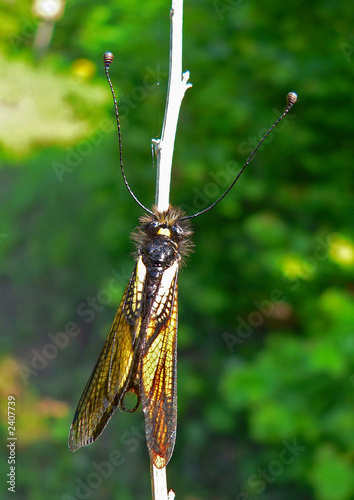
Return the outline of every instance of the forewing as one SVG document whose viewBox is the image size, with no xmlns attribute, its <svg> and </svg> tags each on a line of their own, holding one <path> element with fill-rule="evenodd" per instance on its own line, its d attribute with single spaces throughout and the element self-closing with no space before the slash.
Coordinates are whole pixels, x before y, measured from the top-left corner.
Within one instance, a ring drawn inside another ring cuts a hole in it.
<svg viewBox="0 0 354 500">
<path fill-rule="evenodd" d="M 91 443 L 101 434 L 110 418 L 118 406 L 133 375 L 132 370 L 137 352 L 137 348 L 141 309 L 142 293 L 146 270 L 142 263 L 138 262 L 130 280 L 98 360 L 81 397 L 69 432 L 69 450 L 74 451 L 83 446 Z"/>
<path fill-rule="evenodd" d="M 146 436 L 150 457 L 156 467 L 161 468 L 167 465 L 173 452 L 176 436 L 177 414 L 177 386 L 176 382 L 177 338 L 178 294 L 177 276 L 178 268 L 177 263 L 174 267 L 174 275 L 166 279 L 170 282 L 164 284 L 165 288 L 157 293 L 155 305 L 146 332 L 146 339 L 142 351 L 140 362 L 141 396 L 145 419 Z"/>
</svg>

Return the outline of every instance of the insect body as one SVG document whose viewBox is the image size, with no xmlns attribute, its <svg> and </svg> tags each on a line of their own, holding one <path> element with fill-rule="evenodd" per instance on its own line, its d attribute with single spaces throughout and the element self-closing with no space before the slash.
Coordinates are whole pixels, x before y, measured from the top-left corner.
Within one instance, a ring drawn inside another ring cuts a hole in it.
<svg viewBox="0 0 354 500">
<path fill-rule="evenodd" d="M 153 208 L 153 214 L 142 217 L 140 226 L 133 236 L 137 246 L 135 267 L 99 358 L 78 405 L 70 431 L 69 440 L 69 449 L 73 451 L 94 441 L 102 432 L 111 416 L 119 406 L 125 411 L 124 397 L 127 392 L 133 392 L 141 402 L 145 418 L 146 438 L 151 460 L 157 468 L 162 468 L 167 464 L 172 454 L 175 442 L 177 418 L 176 369 L 178 284 L 177 279 L 180 265 L 191 246 L 191 230 L 181 211 L 170 207 L 167 212 L 161 213 Z"/>
</svg>

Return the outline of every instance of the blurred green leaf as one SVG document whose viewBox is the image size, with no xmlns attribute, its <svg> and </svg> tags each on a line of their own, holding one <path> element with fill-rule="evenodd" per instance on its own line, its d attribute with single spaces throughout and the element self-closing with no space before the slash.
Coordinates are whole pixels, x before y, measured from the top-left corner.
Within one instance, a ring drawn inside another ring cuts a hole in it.
<svg viewBox="0 0 354 500">
<path fill-rule="evenodd" d="M 352 497 L 353 485 L 353 480 L 352 467 L 346 458 L 330 445 L 323 445 L 317 452 L 314 457 L 314 463 L 309 472 L 310 479 L 314 486 L 318 500 L 348 500 Z"/>
<path fill-rule="evenodd" d="M 5 151 L 22 157 L 38 146 L 43 147 L 60 145 L 65 147 L 77 144 L 79 140 L 86 138 L 97 128 L 97 123 L 103 122 L 104 114 L 99 109 L 108 102 L 109 96 L 102 85 L 86 82 L 69 72 L 65 74 L 58 73 L 57 69 L 45 64 L 39 66 L 35 66 L 27 61 L 21 60 L 12 61 L 0 54 L 0 68 L 2 76 L 0 84 L 0 92 L 4 96 L 0 110 L 0 129 L 1 143 Z"/>
</svg>

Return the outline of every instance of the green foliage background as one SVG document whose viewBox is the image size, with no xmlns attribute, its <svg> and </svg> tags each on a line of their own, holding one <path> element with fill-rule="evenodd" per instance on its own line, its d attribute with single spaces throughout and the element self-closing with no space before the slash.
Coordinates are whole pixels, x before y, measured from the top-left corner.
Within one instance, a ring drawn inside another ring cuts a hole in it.
<svg viewBox="0 0 354 500">
<path fill-rule="evenodd" d="M 176 141 L 171 201 L 192 213 L 213 202 L 284 107 L 287 91 L 297 91 L 299 99 L 287 121 L 270 137 L 228 197 L 216 209 L 194 222 L 196 249 L 180 276 L 180 313 L 178 375 L 178 431 L 175 451 L 167 470 L 169 483 L 180 500 L 281 500 L 350 500 L 353 496 L 353 395 L 354 391 L 353 294 L 354 256 L 352 194 L 354 34 L 352 1 L 289 2 L 232 0 L 185 1 L 184 26 L 184 69 L 190 70 L 192 86 L 183 102 Z M 148 454 L 142 437 L 143 413 L 116 414 L 96 444 L 70 455 L 67 446 L 67 435 L 75 407 L 100 350 L 133 266 L 129 236 L 141 213 L 125 189 L 118 168 L 118 149 L 110 92 L 103 75 L 102 53 L 110 49 L 117 55 L 110 71 L 120 101 L 125 166 L 130 184 L 141 201 L 148 206 L 153 203 L 155 172 L 151 166 L 150 139 L 160 135 L 167 82 L 169 31 L 169 1 L 70 0 L 57 23 L 50 46 L 40 48 L 39 37 L 47 27 L 34 15 L 30 1 L 1 2 L 0 79 L 1 216 L 0 229 L 2 329 L 0 339 L 1 495 L 12 499 L 3 482 L 9 471 L 7 446 L 7 395 L 16 395 L 17 431 L 16 498 L 32 500 L 85 498 L 126 500 L 150 497 Z M 118 465 L 111 460 L 114 449 L 121 455 Z"/>
</svg>

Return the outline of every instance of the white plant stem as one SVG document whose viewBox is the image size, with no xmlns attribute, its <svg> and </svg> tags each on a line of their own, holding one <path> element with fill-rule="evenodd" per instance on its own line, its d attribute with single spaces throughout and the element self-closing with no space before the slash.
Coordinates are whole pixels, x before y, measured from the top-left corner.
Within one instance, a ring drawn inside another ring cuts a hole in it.
<svg viewBox="0 0 354 500">
<path fill-rule="evenodd" d="M 192 85 L 188 83 L 189 76 L 189 72 L 185 72 L 182 76 L 182 36 L 183 14 L 183 0 L 172 0 L 172 5 L 170 13 L 170 50 L 169 79 L 164 119 L 162 130 L 161 139 L 154 142 L 156 151 L 157 161 L 157 175 L 155 203 L 159 211 L 164 211 L 168 209 L 171 177 L 172 163 L 175 138 L 180 108 L 186 90 Z"/>
<path fill-rule="evenodd" d="M 160 212 L 166 211 L 169 206 L 169 198 L 172 166 L 173 152 L 180 107 L 186 90 L 192 85 L 188 83 L 189 76 L 189 72 L 185 72 L 182 76 L 182 40 L 183 12 L 183 0 L 172 0 L 172 5 L 170 13 L 170 47 L 169 78 L 164 120 L 162 129 L 161 140 L 154 141 L 157 160 L 157 174 L 155 204 Z M 151 472 L 152 496 L 153 500 L 172 500 L 176 497 L 173 491 L 167 492 L 166 468 L 158 469 L 151 463 Z"/>
<path fill-rule="evenodd" d="M 152 495 L 152 500 L 175 500 L 175 495 L 171 489 L 168 493 L 167 487 L 166 468 L 158 469 L 151 463 L 151 473 Z"/>
</svg>

